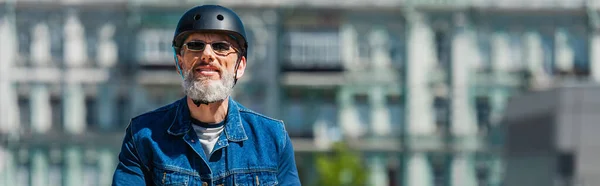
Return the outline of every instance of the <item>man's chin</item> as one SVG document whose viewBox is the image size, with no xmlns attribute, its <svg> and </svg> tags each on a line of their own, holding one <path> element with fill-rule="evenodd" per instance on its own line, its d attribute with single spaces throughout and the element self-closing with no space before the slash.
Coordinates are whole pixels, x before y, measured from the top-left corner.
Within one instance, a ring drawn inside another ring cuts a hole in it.
<svg viewBox="0 0 600 186">
<path fill-rule="evenodd" d="M 193 82 L 195 83 L 199 83 L 203 85 L 207 85 L 212 83 L 216 83 L 220 81 L 218 80 L 211 79 L 205 78 L 198 78 Z"/>
</svg>

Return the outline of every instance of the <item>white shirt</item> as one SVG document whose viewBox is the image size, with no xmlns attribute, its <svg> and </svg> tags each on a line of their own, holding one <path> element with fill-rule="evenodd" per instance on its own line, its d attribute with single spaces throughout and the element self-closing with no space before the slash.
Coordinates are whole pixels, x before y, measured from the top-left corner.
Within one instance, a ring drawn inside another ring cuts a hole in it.
<svg viewBox="0 0 600 186">
<path fill-rule="evenodd" d="M 199 123 L 195 120 L 192 125 L 199 138 L 199 140 L 205 152 L 206 156 L 206 157 L 210 157 L 210 154 L 214 148 L 215 145 L 218 140 L 218 139 L 224 128 L 224 127 L 223 123 L 217 124 L 211 124 Z"/>
</svg>

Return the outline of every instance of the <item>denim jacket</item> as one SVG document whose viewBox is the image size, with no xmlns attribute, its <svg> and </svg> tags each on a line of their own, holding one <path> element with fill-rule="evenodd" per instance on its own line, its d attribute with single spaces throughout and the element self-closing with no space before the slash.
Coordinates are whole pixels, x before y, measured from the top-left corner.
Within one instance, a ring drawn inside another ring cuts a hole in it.
<svg viewBox="0 0 600 186">
<path fill-rule="evenodd" d="M 242 186 L 253 185 L 301 185 L 297 171 L 292 143 L 282 121 L 270 118 L 252 111 L 229 98 L 228 109 L 223 132 L 219 137 L 212 152 L 206 156 L 195 132 L 192 128 L 189 109 L 186 102 L 187 96 L 173 103 L 132 118 L 127 128 L 119 156 L 119 162 L 113 177 L 113 185 L 125 186 L 150 185 L 198 185 L 205 186 L 238 185 Z"/>
</svg>

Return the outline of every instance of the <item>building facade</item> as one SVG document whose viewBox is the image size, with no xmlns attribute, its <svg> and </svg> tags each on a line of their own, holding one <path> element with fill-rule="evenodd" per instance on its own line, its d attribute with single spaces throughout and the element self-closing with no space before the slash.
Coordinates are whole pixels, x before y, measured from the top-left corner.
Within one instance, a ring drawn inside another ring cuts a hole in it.
<svg viewBox="0 0 600 186">
<path fill-rule="evenodd" d="M 504 146 L 505 152 L 504 156 L 506 173 L 503 183 L 508 186 L 527 185 L 562 185 L 566 186 L 587 185 L 600 185 L 599 172 L 600 162 L 596 160 L 600 151 L 597 144 L 598 138 L 596 132 L 598 127 L 597 122 L 600 117 L 597 113 L 600 101 L 598 97 L 599 85 L 595 83 L 571 82 L 549 90 L 538 91 L 513 97 L 508 103 L 503 123 L 506 129 L 506 142 Z"/>
<path fill-rule="evenodd" d="M 0 20 L 0 129 L 2 140 L 0 152 L 0 185 L 109 185 L 116 164 L 124 129 L 132 117 L 183 97 L 179 78 L 174 66 L 171 39 L 179 16 L 187 9 L 198 4 L 216 3 L 231 7 L 240 14 L 246 26 L 249 38 L 248 70 L 236 87 L 234 98 L 251 109 L 284 120 L 297 152 L 298 169 L 304 185 L 317 185 L 319 176 L 315 170 L 315 153 L 328 150 L 333 142 L 343 141 L 361 152 L 364 167 L 368 172 L 368 185 L 423 186 L 448 186 L 503 185 L 502 118 L 507 100 L 512 96 L 531 89 L 545 89 L 562 80 L 600 80 L 600 36 L 597 31 L 599 1 L 570 0 L 504 1 L 421 1 L 411 0 L 333 1 L 323 2 L 302 0 L 270 1 L 237 1 L 230 0 L 192 1 L 113 0 L 109 1 L 44 1 L 18 0 L 1 2 Z"/>
</svg>

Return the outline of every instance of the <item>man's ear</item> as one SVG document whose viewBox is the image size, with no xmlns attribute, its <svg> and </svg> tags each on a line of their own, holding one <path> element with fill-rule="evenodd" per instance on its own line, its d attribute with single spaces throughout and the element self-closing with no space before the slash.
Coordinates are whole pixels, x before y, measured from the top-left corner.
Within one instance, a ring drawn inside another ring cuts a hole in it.
<svg viewBox="0 0 600 186">
<path fill-rule="evenodd" d="M 183 56 L 182 58 L 181 54 L 177 53 L 176 56 L 176 60 L 178 61 L 174 61 L 176 65 L 175 69 L 178 74 L 181 74 L 184 73 L 179 71 L 183 70 L 182 62 L 183 60 Z"/>
<path fill-rule="evenodd" d="M 241 56 L 241 59 L 238 65 L 237 71 L 236 73 L 236 77 L 239 79 L 243 76 L 246 68 L 246 58 L 243 56 Z"/>
</svg>

